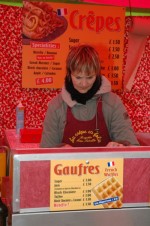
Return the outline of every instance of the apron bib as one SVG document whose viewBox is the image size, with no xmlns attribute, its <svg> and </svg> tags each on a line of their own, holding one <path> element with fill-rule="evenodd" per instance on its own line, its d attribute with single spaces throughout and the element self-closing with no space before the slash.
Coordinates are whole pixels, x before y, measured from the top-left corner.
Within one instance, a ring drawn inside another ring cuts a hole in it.
<svg viewBox="0 0 150 226">
<path fill-rule="evenodd" d="M 70 107 L 67 108 L 67 120 L 66 125 L 64 129 L 64 133 L 62 142 L 70 145 L 74 147 L 94 147 L 105 146 L 111 141 L 105 121 L 102 110 L 102 100 L 98 100 L 97 110 L 96 114 L 92 120 L 84 121 L 79 120 L 75 118 L 72 112 Z"/>
</svg>

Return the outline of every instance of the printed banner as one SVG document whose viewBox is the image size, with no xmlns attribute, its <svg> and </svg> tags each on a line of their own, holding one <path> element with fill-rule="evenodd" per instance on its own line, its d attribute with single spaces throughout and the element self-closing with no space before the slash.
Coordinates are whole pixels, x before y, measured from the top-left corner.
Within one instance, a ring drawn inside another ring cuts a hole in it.
<svg viewBox="0 0 150 226">
<path fill-rule="evenodd" d="M 112 208 L 122 208 L 123 192 L 123 159 L 93 159 L 91 160 L 51 160 L 50 175 L 50 211 L 74 210 L 89 209 Z"/>
<path fill-rule="evenodd" d="M 117 90 L 122 88 L 122 74 L 123 54 L 124 40 L 125 18 L 125 8 L 108 6 L 88 5 L 76 4 L 76 8 L 73 4 L 62 3 L 30 2 L 24 1 L 23 14 L 23 33 L 22 78 L 22 86 L 25 88 L 61 88 L 64 82 L 64 78 L 66 74 L 65 61 L 70 48 L 74 45 L 85 44 L 89 44 L 96 48 L 99 53 L 101 61 L 101 74 L 105 75 L 111 82 L 113 90 Z"/>
</svg>

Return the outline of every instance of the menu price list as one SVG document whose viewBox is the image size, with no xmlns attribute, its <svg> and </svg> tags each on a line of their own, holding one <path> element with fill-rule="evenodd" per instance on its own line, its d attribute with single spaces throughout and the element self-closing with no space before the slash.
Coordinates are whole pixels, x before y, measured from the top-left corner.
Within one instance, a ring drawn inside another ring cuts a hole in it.
<svg viewBox="0 0 150 226">
<path fill-rule="evenodd" d="M 50 85 L 54 84 L 56 78 L 58 73 L 60 76 L 60 73 L 64 67 L 62 61 L 60 61 L 59 57 L 58 57 L 60 49 L 60 45 L 59 43 L 37 43 L 31 42 L 31 44 L 26 46 L 25 44 L 23 47 L 23 53 L 24 51 L 23 59 L 24 65 L 23 70 L 23 74 L 27 74 L 30 75 L 30 85 L 33 84 L 33 87 L 43 87 L 43 85 L 49 86 Z M 23 86 L 27 88 L 29 84 L 27 81 L 27 78 L 23 76 Z M 38 48 L 38 44 L 40 45 L 41 44 L 43 46 Z M 29 58 L 28 59 L 28 55 L 33 56 Z M 59 78 L 60 82 L 63 80 Z M 49 46 L 46 48 L 47 44 Z M 34 44 L 36 45 L 34 47 L 33 43 Z"/>
<path fill-rule="evenodd" d="M 108 43 L 108 66 L 106 72 L 106 77 L 111 81 L 112 89 L 115 90 L 121 89 L 122 85 L 122 60 L 123 62 L 122 55 L 122 41 L 119 39 L 110 39 Z"/>
<path fill-rule="evenodd" d="M 75 182 L 75 183 L 71 181 L 68 184 L 68 181 L 60 180 L 54 180 L 54 207 L 67 207 L 72 208 L 72 207 L 76 209 L 90 208 L 92 205 L 91 201 L 92 201 L 91 195 L 92 197 L 91 191 L 92 190 L 88 188 L 92 185 L 92 179 L 90 178 L 86 178 L 88 179 L 82 179 Z M 67 188 L 66 186 L 67 183 Z"/>
<path fill-rule="evenodd" d="M 118 187 L 122 189 L 123 177 L 123 159 L 116 159 L 112 161 L 111 159 L 104 159 L 100 160 L 98 159 L 86 160 L 55 160 L 51 161 L 50 174 L 50 211 L 76 210 L 89 209 L 97 209 L 104 208 L 103 203 L 99 202 L 104 200 L 106 202 L 115 196 L 110 192 L 110 186 L 113 187 L 113 182 Z M 112 203 L 115 200 L 110 200 L 112 205 L 115 203 Z M 111 193 L 113 196 L 108 197 Z M 97 206 L 95 203 L 98 202 Z"/>
<path fill-rule="evenodd" d="M 37 55 L 36 53 L 36 61 L 31 61 L 31 59 L 28 63 L 27 69 L 33 72 L 32 73 L 32 74 L 37 76 L 39 76 L 35 78 L 35 81 L 36 85 L 48 84 L 52 84 L 53 82 L 53 76 L 55 76 L 57 72 L 62 70 L 62 67 L 60 62 L 54 61 L 54 55 Z M 40 54 L 43 54 L 42 50 L 41 52 L 40 50 Z M 33 54 L 34 56 L 35 52 L 35 50 Z M 50 54 L 48 51 L 47 54 Z"/>
</svg>

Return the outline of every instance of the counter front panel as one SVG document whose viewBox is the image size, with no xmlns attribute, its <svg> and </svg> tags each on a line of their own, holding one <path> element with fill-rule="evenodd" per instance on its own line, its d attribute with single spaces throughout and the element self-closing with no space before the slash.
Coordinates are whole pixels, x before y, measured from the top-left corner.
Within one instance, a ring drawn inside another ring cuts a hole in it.
<svg viewBox="0 0 150 226">
<path fill-rule="evenodd" d="M 144 206 L 149 206 L 150 200 L 150 154 L 149 147 L 131 147 L 129 148 L 119 148 L 115 149 L 97 148 L 87 148 L 53 149 L 40 149 L 16 150 L 11 152 L 12 165 L 10 169 L 13 183 L 12 190 L 13 212 L 26 212 L 49 211 L 78 210 L 92 209 L 109 208 L 135 207 Z M 122 195 L 121 197 L 118 191 L 110 198 L 108 195 L 113 186 L 109 183 L 113 181 Z M 96 192 L 100 193 L 100 186 L 103 186 L 103 192 L 100 196 Z M 97 190 L 93 195 L 93 187 L 97 188 Z M 110 205 L 115 203 L 119 205 Z M 118 203 L 122 201 L 122 205 Z"/>
</svg>

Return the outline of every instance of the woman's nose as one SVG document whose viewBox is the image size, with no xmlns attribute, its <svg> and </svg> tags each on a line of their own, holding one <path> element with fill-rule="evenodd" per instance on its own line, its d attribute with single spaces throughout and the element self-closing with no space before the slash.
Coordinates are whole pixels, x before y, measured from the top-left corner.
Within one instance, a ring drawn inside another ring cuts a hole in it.
<svg viewBox="0 0 150 226">
<path fill-rule="evenodd" d="M 81 83 L 84 88 L 87 84 L 88 83 L 86 79 L 82 79 Z"/>
</svg>

